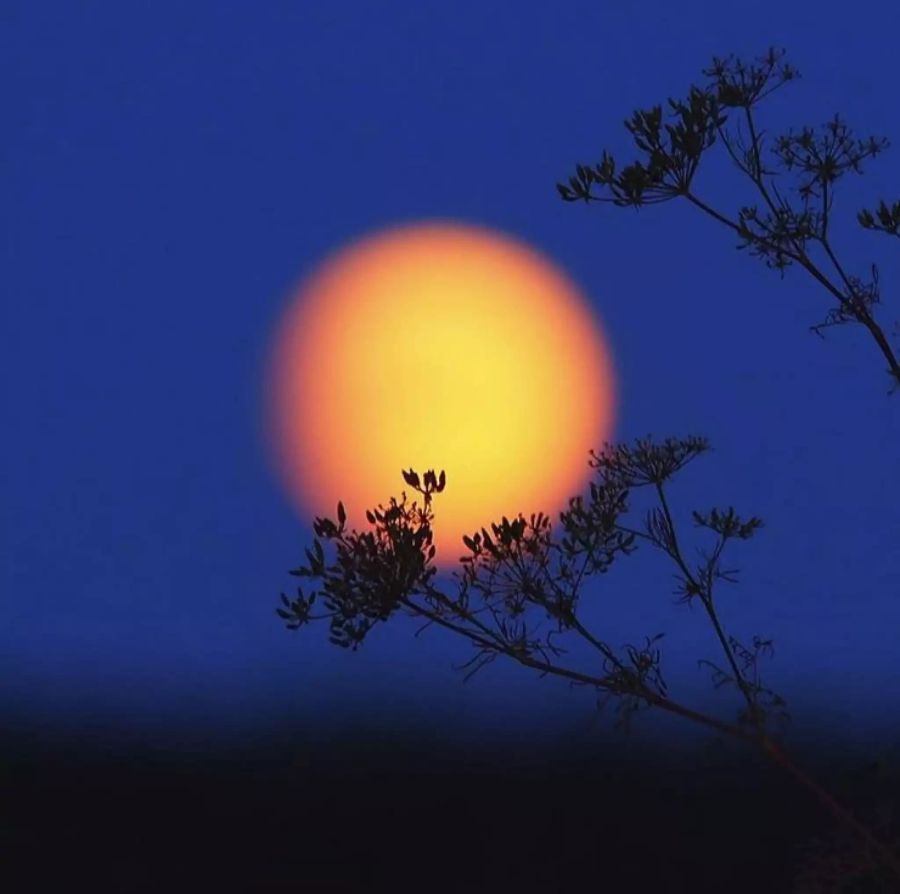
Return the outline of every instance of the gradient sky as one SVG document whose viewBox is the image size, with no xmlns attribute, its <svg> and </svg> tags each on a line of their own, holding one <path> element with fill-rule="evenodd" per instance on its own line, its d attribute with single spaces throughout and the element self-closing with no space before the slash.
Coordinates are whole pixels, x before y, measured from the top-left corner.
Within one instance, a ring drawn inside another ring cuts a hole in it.
<svg viewBox="0 0 900 894">
<path fill-rule="evenodd" d="M 784 279 L 734 249 L 730 234 L 679 203 L 641 211 L 564 205 L 553 184 L 607 147 L 624 160 L 631 154 L 622 122 L 634 110 L 685 93 L 714 54 L 756 54 L 783 45 L 804 77 L 764 105 L 761 114 L 776 130 L 843 115 L 862 131 L 900 140 L 895 37 L 887 2 L 828 3 L 728 3 L 413 3 L 19 2 L 5 5 L 3 179 L 2 422 L 0 696 L 8 724 L 147 735 L 240 734 L 296 721 L 311 727 L 354 721 L 488 730 L 590 728 L 591 696 L 499 662 L 465 686 L 450 665 L 468 658 L 468 647 L 432 630 L 413 640 L 409 623 L 389 624 L 354 655 L 329 647 L 323 628 L 288 634 L 273 613 L 310 532 L 270 473 L 260 425 L 262 371 L 273 328 L 292 288 L 325 254 L 383 226 L 436 217 L 489 226 L 529 242 L 562 266 L 587 293 L 612 342 L 621 391 L 617 437 L 702 433 L 717 450 L 683 473 L 672 495 L 680 511 L 730 504 L 766 520 L 766 529 L 735 556 L 744 576 L 722 605 L 734 634 L 772 636 L 777 648 L 769 679 L 791 700 L 797 723 L 829 721 L 839 731 L 884 724 L 900 707 L 896 653 L 900 614 L 900 502 L 897 498 L 900 397 L 888 398 L 882 361 L 861 330 L 836 330 L 823 342 L 806 331 L 830 307 L 824 294 L 794 270 Z M 675 695 L 702 705 L 710 686 L 694 659 L 716 655 L 701 614 L 673 605 L 671 570 L 659 557 L 637 555 L 591 591 L 594 630 L 616 644 L 664 630 Z M 836 201 L 836 234 L 842 255 L 859 274 L 881 264 L 886 328 L 899 317 L 897 246 L 857 228 L 855 211 L 897 198 L 899 145 L 842 186 Z M 717 153 L 697 186 L 715 204 L 734 212 L 750 195 Z"/>
</svg>

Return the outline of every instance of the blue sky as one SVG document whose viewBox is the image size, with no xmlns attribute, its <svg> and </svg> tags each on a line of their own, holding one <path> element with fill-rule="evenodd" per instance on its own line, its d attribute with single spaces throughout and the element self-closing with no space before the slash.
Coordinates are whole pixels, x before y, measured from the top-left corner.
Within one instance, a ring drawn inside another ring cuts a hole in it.
<svg viewBox="0 0 900 894">
<path fill-rule="evenodd" d="M 272 611 L 309 534 L 270 472 L 260 426 L 262 370 L 273 326 L 295 283 L 324 255 L 383 226 L 436 217 L 490 226 L 531 243 L 563 267 L 583 288 L 611 338 L 621 389 L 617 438 L 702 432 L 717 449 L 684 473 L 672 496 L 681 510 L 731 504 L 766 521 L 766 529 L 737 556 L 744 578 L 722 607 L 733 633 L 775 638 L 771 678 L 790 699 L 797 721 L 883 728 L 900 704 L 896 656 L 900 570 L 897 452 L 900 416 L 875 349 L 860 330 L 836 330 L 823 343 L 807 331 L 830 307 L 824 294 L 794 270 L 784 280 L 735 250 L 730 234 L 678 203 L 640 211 L 564 205 L 553 184 L 606 147 L 624 160 L 631 154 L 622 122 L 634 110 L 685 93 L 714 54 L 756 55 L 771 45 L 784 46 L 804 77 L 762 106 L 764 127 L 817 124 L 839 111 L 861 131 L 900 140 L 895 84 L 895 34 L 886 2 L 856 2 L 849 20 L 837 4 L 821 3 L 704 3 L 198 3 L 10 3 L 3 12 L 6 135 L 2 145 L 4 299 L 0 308 L 3 499 L 0 503 L 1 701 L 12 723 L 106 730 L 241 733 L 296 722 L 313 729 L 341 723 L 420 724 L 442 731 L 529 728 L 536 734 L 591 725 L 590 696 L 498 663 L 465 686 L 450 665 L 468 657 L 467 647 L 431 631 L 414 640 L 408 624 L 389 625 L 352 656 L 328 646 L 322 629 L 287 634 Z M 714 655 L 714 642 L 699 613 L 672 604 L 670 568 L 646 554 L 591 591 L 590 619 L 614 643 L 665 630 L 671 676 L 685 702 L 707 703 L 709 686 L 694 660 Z M 899 257 L 893 244 L 857 228 L 855 211 L 897 197 L 897 147 L 842 184 L 836 203 L 836 236 L 843 257 L 859 274 L 881 265 L 886 327 L 898 318 Z M 750 197 L 734 172 L 715 159 L 698 179 L 698 191 L 732 213 Z"/>
</svg>

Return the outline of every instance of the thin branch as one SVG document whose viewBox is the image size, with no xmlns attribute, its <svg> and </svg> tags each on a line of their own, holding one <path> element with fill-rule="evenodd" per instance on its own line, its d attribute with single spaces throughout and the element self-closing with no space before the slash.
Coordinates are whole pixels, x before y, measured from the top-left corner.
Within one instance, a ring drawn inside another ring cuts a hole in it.
<svg viewBox="0 0 900 894">
<path fill-rule="evenodd" d="M 657 482 L 656 489 L 668 525 L 672 533 L 673 551 L 672 557 L 690 585 L 700 592 L 702 604 L 713 626 L 717 638 L 729 664 L 756 726 L 762 731 L 757 704 L 736 661 L 734 654 L 714 607 L 711 589 L 702 587 L 698 584 L 686 563 L 678 545 L 676 529 L 668 504 L 662 484 Z"/>
</svg>

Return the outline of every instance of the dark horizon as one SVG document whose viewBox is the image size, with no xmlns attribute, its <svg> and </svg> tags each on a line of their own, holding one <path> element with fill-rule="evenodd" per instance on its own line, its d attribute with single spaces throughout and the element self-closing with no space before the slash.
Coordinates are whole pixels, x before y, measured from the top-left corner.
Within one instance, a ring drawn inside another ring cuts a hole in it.
<svg viewBox="0 0 900 894">
<path fill-rule="evenodd" d="M 703 747 L 670 750 L 633 737 L 573 747 L 449 748 L 425 736 L 364 734 L 308 744 L 299 729 L 295 735 L 228 748 L 160 749 L 23 741 L 0 751 L 5 779 L 4 871 L 32 881 L 34 891 L 78 877 L 100 890 L 133 891 L 207 889 L 356 891 L 376 884 L 404 891 L 418 884 L 437 891 L 571 890 L 582 884 L 629 886 L 636 890 L 674 890 L 787 891 L 812 852 L 835 853 L 833 822 L 808 794 L 747 750 L 710 739 Z M 851 797 L 860 815 L 877 820 L 900 793 L 900 747 L 877 764 L 870 752 L 800 753 L 799 759 L 840 797 Z"/>
</svg>

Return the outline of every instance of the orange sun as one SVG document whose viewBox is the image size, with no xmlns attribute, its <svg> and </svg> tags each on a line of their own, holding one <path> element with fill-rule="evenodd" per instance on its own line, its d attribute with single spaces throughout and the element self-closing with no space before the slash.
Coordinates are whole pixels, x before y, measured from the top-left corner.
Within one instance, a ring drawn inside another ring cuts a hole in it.
<svg viewBox="0 0 900 894">
<path fill-rule="evenodd" d="M 358 242 L 332 256 L 302 284 L 278 326 L 270 364 L 268 419 L 279 470 L 293 500 L 304 513 L 334 516 L 337 500 L 343 500 L 351 525 L 365 527 L 365 511 L 404 489 L 401 469 L 446 471 L 447 486 L 434 500 L 437 561 L 445 567 L 465 552 L 460 539 L 505 516 L 542 511 L 553 517 L 588 480 L 588 452 L 611 436 L 615 392 L 610 354 L 599 327 L 574 284 L 548 260 L 518 241 L 482 228 L 444 223 L 428 223 L 388 230 Z"/>
</svg>

